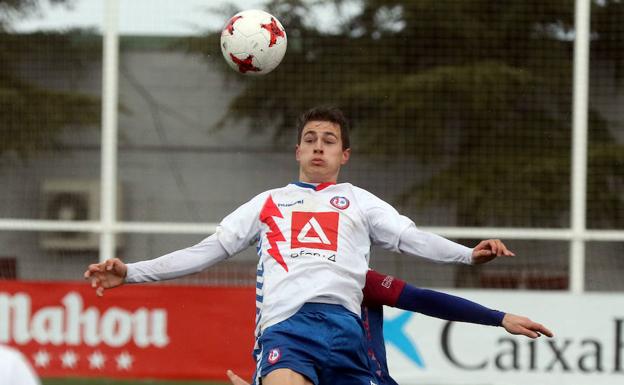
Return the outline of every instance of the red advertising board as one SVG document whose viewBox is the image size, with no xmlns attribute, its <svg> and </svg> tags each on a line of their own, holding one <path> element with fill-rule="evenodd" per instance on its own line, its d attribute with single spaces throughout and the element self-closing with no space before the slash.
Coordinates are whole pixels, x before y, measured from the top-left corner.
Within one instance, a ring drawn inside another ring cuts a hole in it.
<svg viewBox="0 0 624 385">
<path fill-rule="evenodd" d="M 72 376 L 87 377 L 91 376 L 137 378 L 224 379 L 226 369 L 232 369 L 249 379 L 253 371 L 252 351 L 255 308 L 255 288 L 248 288 L 152 285 L 129 285 L 106 292 L 104 297 L 97 297 L 88 284 L 46 282 L 0 281 L 0 343 L 14 346 L 24 353 L 41 377 Z"/>
</svg>

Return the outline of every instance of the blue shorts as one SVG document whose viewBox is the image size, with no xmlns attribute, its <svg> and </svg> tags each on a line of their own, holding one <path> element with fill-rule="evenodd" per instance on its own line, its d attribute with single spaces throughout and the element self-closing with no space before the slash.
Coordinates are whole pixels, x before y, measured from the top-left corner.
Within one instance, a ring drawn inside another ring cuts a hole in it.
<svg viewBox="0 0 624 385">
<path fill-rule="evenodd" d="M 370 371 L 370 363 L 365 346 L 364 331 L 360 317 L 339 305 L 312 303 L 306 303 L 297 313 L 286 320 L 269 327 L 263 332 L 258 341 L 261 352 L 258 365 L 257 375 L 264 377 L 275 369 L 288 368 L 304 376 L 315 385 L 369 385 L 377 383 Z"/>
</svg>

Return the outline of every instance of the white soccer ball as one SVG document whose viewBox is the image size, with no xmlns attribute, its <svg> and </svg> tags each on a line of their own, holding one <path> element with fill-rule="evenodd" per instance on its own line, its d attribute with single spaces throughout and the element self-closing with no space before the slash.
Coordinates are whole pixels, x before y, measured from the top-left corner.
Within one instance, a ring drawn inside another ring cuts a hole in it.
<svg viewBox="0 0 624 385">
<path fill-rule="evenodd" d="M 285 31 L 282 25 L 275 17 L 268 13 L 260 10 L 247 10 L 238 13 L 229 20 L 223 29 L 221 35 L 221 49 L 226 62 L 236 71 L 246 75 L 263 75 L 269 73 L 278 66 L 284 56 L 287 45 L 287 39 Z"/>
</svg>

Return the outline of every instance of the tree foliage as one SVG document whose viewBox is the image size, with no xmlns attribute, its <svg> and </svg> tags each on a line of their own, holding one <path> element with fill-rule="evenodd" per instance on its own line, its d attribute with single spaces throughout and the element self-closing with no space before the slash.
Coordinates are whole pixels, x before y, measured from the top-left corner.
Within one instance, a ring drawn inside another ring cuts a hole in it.
<svg viewBox="0 0 624 385">
<path fill-rule="evenodd" d="M 571 150 L 572 62 L 574 15 L 574 0 L 517 0 L 501 2 L 482 0 L 434 0 L 412 1 L 384 0 L 334 1 L 272 0 L 266 6 L 288 28 L 289 48 L 285 60 L 275 72 L 261 78 L 241 79 L 246 88 L 230 105 L 223 121 L 248 119 L 255 124 L 254 129 L 277 126 L 276 144 L 290 139 L 293 122 L 300 113 L 314 105 L 333 104 L 342 107 L 351 119 L 362 152 L 413 156 L 439 170 L 424 183 L 414 185 L 398 198 L 401 203 L 455 205 L 460 225 L 547 226 L 569 226 Z M 590 110 L 589 191 L 588 209 L 594 217 L 621 226 L 624 222 L 622 201 L 617 192 L 624 160 L 624 148 L 615 142 L 604 118 L 594 109 Z M 593 23 L 595 38 L 592 44 L 601 49 L 592 52 L 614 65 L 619 75 L 622 66 L 623 2 L 602 0 L 594 5 L 593 12 L 599 23 Z M 335 17 L 330 23 L 312 18 L 310 12 L 318 6 L 331 8 Z M 208 34 L 209 47 L 205 54 L 221 62 L 217 33 Z"/>
<path fill-rule="evenodd" d="M 25 159 L 42 150 L 55 148 L 58 143 L 60 133 L 65 129 L 83 127 L 96 123 L 99 119 L 99 103 L 97 98 L 79 93 L 51 88 L 36 81 L 37 73 L 30 77 L 28 69 L 35 58 L 45 63 L 54 63 L 79 71 L 86 56 L 93 57 L 93 48 L 78 42 L 83 35 L 81 31 L 69 31 L 61 33 L 45 33 L 19 34 L 11 33 L 11 24 L 14 20 L 37 12 L 44 1 L 32 0 L 0 0 L 0 79 L 0 156 L 10 153 L 16 154 Z M 71 1 L 61 0 L 48 0 L 49 4 L 70 5 Z"/>
</svg>

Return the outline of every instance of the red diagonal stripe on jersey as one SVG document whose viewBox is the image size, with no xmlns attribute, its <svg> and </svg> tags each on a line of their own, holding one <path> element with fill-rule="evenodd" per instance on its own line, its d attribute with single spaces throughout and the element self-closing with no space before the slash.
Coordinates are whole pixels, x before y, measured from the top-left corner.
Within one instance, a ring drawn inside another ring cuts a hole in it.
<svg viewBox="0 0 624 385">
<path fill-rule="evenodd" d="M 260 214 L 260 220 L 268 226 L 270 230 L 267 234 L 267 238 L 270 246 L 267 251 L 288 273 L 288 268 L 281 254 L 277 245 L 277 242 L 282 242 L 286 240 L 283 234 L 277 225 L 273 217 L 283 218 L 283 216 L 278 208 L 273 201 L 270 195 L 265 202 Z"/>
</svg>

